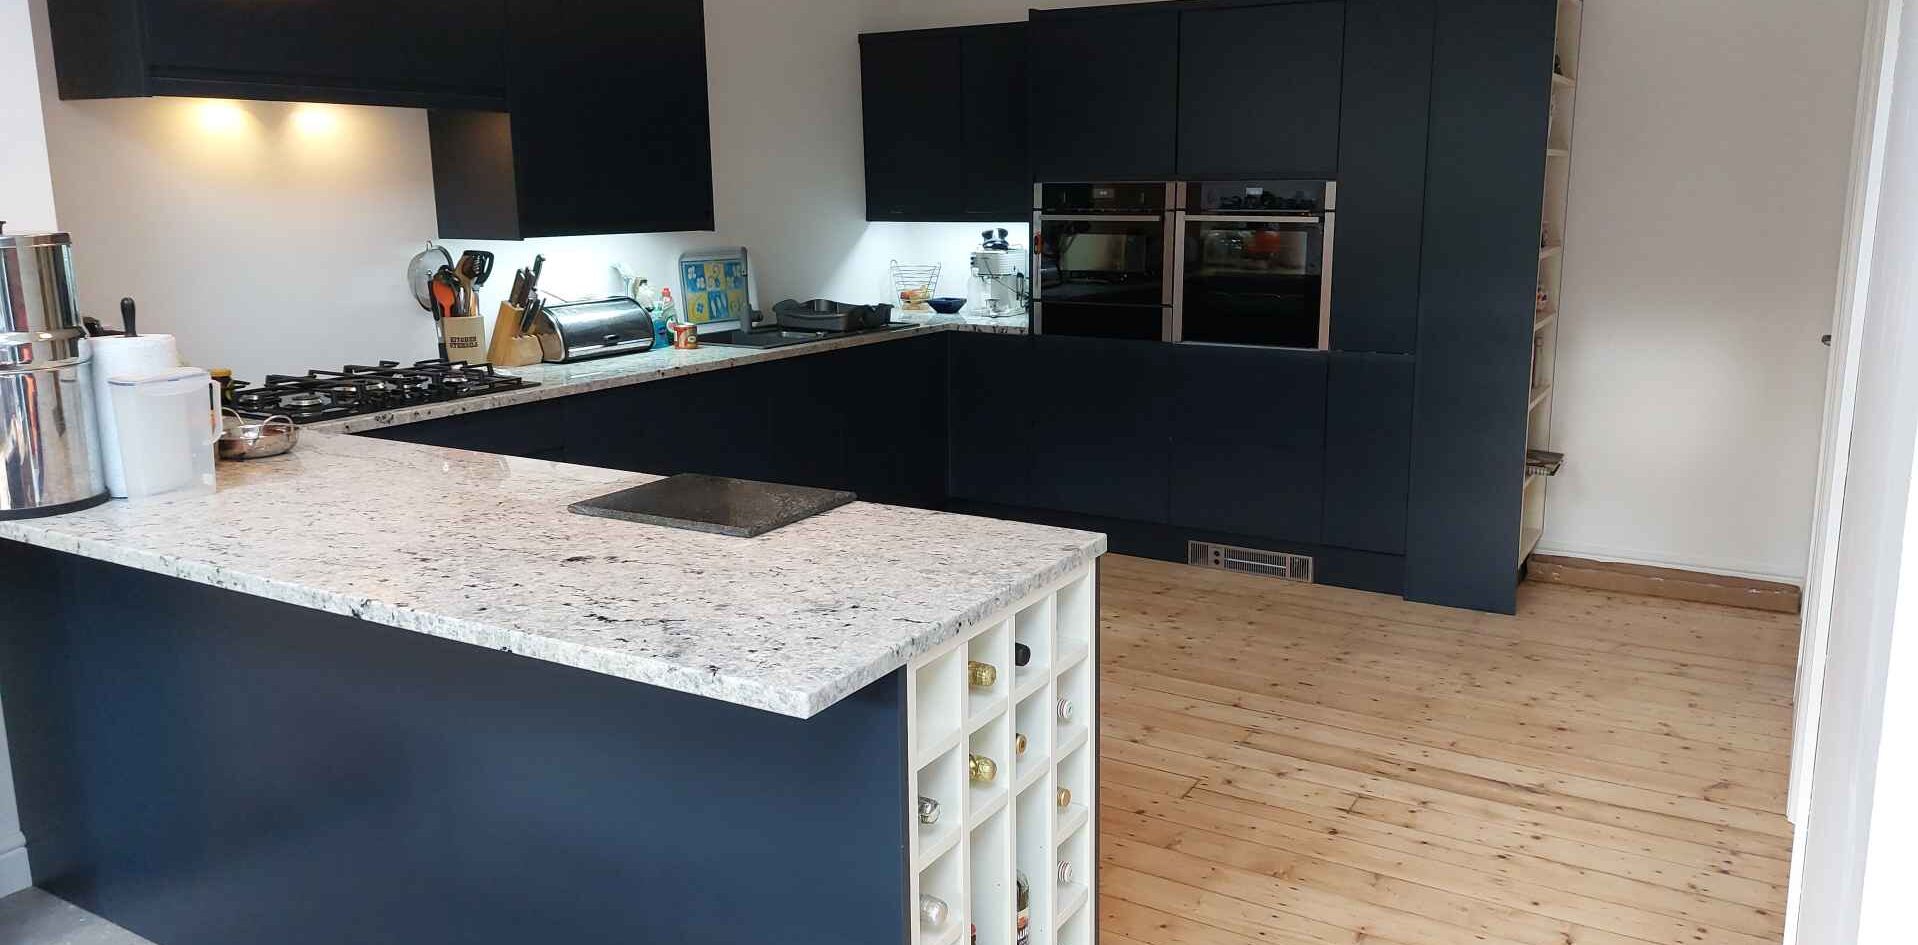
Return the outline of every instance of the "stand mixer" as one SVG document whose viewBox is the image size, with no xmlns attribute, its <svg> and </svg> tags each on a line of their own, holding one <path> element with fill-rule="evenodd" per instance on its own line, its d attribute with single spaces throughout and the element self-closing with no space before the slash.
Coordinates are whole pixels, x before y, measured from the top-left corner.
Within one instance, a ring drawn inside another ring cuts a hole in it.
<svg viewBox="0 0 1918 945">
<path fill-rule="evenodd" d="M 1007 240 L 1008 230 L 1002 229 L 982 231 L 982 247 L 971 252 L 967 309 L 969 313 L 995 318 L 1025 315 L 1029 296 L 1029 279 L 1024 270 L 1027 260 L 1023 250 L 1016 250 Z"/>
</svg>

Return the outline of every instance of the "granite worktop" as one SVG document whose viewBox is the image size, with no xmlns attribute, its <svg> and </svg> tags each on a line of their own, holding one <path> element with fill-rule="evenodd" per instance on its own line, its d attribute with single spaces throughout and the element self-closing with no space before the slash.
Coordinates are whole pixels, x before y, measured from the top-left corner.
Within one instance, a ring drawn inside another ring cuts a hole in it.
<svg viewBox="0 0 1918 945">
<path fill-rule="evenodd" d="M 648 382 L 668 378 L 909 338 L 946 330 L 1022 334 L 1029 330 L 1026 316 L 996 318 L 974 314 L 913 313 L 894 310 L 893 320 L 909 327 L 769 349 L 760 349 L 710 344 L 694 350 L 665 349 L 565 364 L 541 364 L 499 369 L 504 373 L 523 377 L 539 385 L 456 401 L 420 405 L 308 425 L 305 429 L 336 433 L 355 433 Z"/>
<path fill-rule="evenodd" d="M 1028 524 L 855 502 L 749 540 L 568 513 L 570 503 L 657 479 L 632 473 L 308 431 L 294 453 L 270 459 L 220 464 L 216 494 L 114 502 L 81 512 L 43 519 L 0 521 L 0 537 L 235 591 L 800 718 L 810 717 L 1035 591 L 1087 564 L 1106 549 L 1102 535 Z"/>
</svg>

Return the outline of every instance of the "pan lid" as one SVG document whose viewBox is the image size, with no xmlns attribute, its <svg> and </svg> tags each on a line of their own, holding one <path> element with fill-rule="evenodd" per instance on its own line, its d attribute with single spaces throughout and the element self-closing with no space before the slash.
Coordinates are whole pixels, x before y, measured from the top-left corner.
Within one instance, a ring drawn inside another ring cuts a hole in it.
<svg viewBox="0 0 1918 945">
<path fill-rule="evenodd" d="M 29 248 L 48 246 L 71 245 L 70 235 L 63 232 L 37 232 L 5 233 L 5 221 L 0 221 L 0 249 Z"/>
</svg>

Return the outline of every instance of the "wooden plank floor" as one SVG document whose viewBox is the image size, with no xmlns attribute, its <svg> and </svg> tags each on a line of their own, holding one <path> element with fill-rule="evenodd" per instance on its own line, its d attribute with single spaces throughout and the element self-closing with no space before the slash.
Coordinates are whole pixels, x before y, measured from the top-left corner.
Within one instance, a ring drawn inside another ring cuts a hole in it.
<svg viewBox="0 0 1918 945">
<path fill-rule="evenodd" d="M 1101 565 L 1101 917 L 1103 945 L 1450 945 L 1773 945 L 1781 941 L 1791 831 L 1784 815 L 1798 621 L 1791 616 L 1537 584 L 1523 586 L 1517 618 L 1454 611 L 1371 594 L 1276 581 L 1111 555 Z"/>
</svg>

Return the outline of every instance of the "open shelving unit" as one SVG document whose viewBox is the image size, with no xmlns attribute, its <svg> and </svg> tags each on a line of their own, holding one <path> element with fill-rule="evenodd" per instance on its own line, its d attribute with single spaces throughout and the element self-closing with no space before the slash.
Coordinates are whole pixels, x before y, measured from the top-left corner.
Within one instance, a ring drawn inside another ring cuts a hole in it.
<svg viewBox="0 0 1918 945">
<path fill-rule="evenodd" d="M 977 923 L 979 945 L 1015 945 L 1016 877 L 1022 872 L 1030 883 L 1029 945 L 1092 945 L 1097 920 L 1091 903 L 1096 885 L 1096 569 L 1088 565 L 981 624 L 975 630 L 915 660 L 908 670 L 908 757 L 914 760 L 909 777 L 911 901 L 910 945 L 943 945 L 969 942 L 968 929 Z M 947 904 L 947 919 L 935 927 L 922 922 L 919 912 L 920 894 L 936 895 Z M 991 784 L 978 785 L 969 778 L 969 752 L 992 758 L 998 772 Z M 999 670 L 993 687 L 968 686 L 967 661 L 986 662 Z M 933 825 L 920 824 L 915 811 L 920 795 L 938 800 L 942 814 Z M 1013 664 L 1014 644 L 1027 646 L 1032 656 L 1024 667 Z M 1061 879 L 1060 862 L 1071 863 L 1070 881 Z M 1070 718 L 1061 717 L 1061 699 L 1071 701 Z M 1025 752 L 1015 751 L 1018 735 L 1025 735 Z M 1061 788 L 1069 791 L 1068 804 L 1058 804 Z"/>
<path fill-rule="evenodd" d="M 1561 301 L 1579 57 L 1582 0 L 1559 0 L 1550 99 L 1550 114 L 1544 160 L 1544 190 L 1540 237 L 1540 251 L 1533 331 L 1531 386 L 1528 402 L 1527 450 L 1551 450 L 1555 365 Z M 1529 560 L 1544 535 L 1549 476 L 1524 472 L 1518 563 L 1521 567 Z"/>
</svg>

